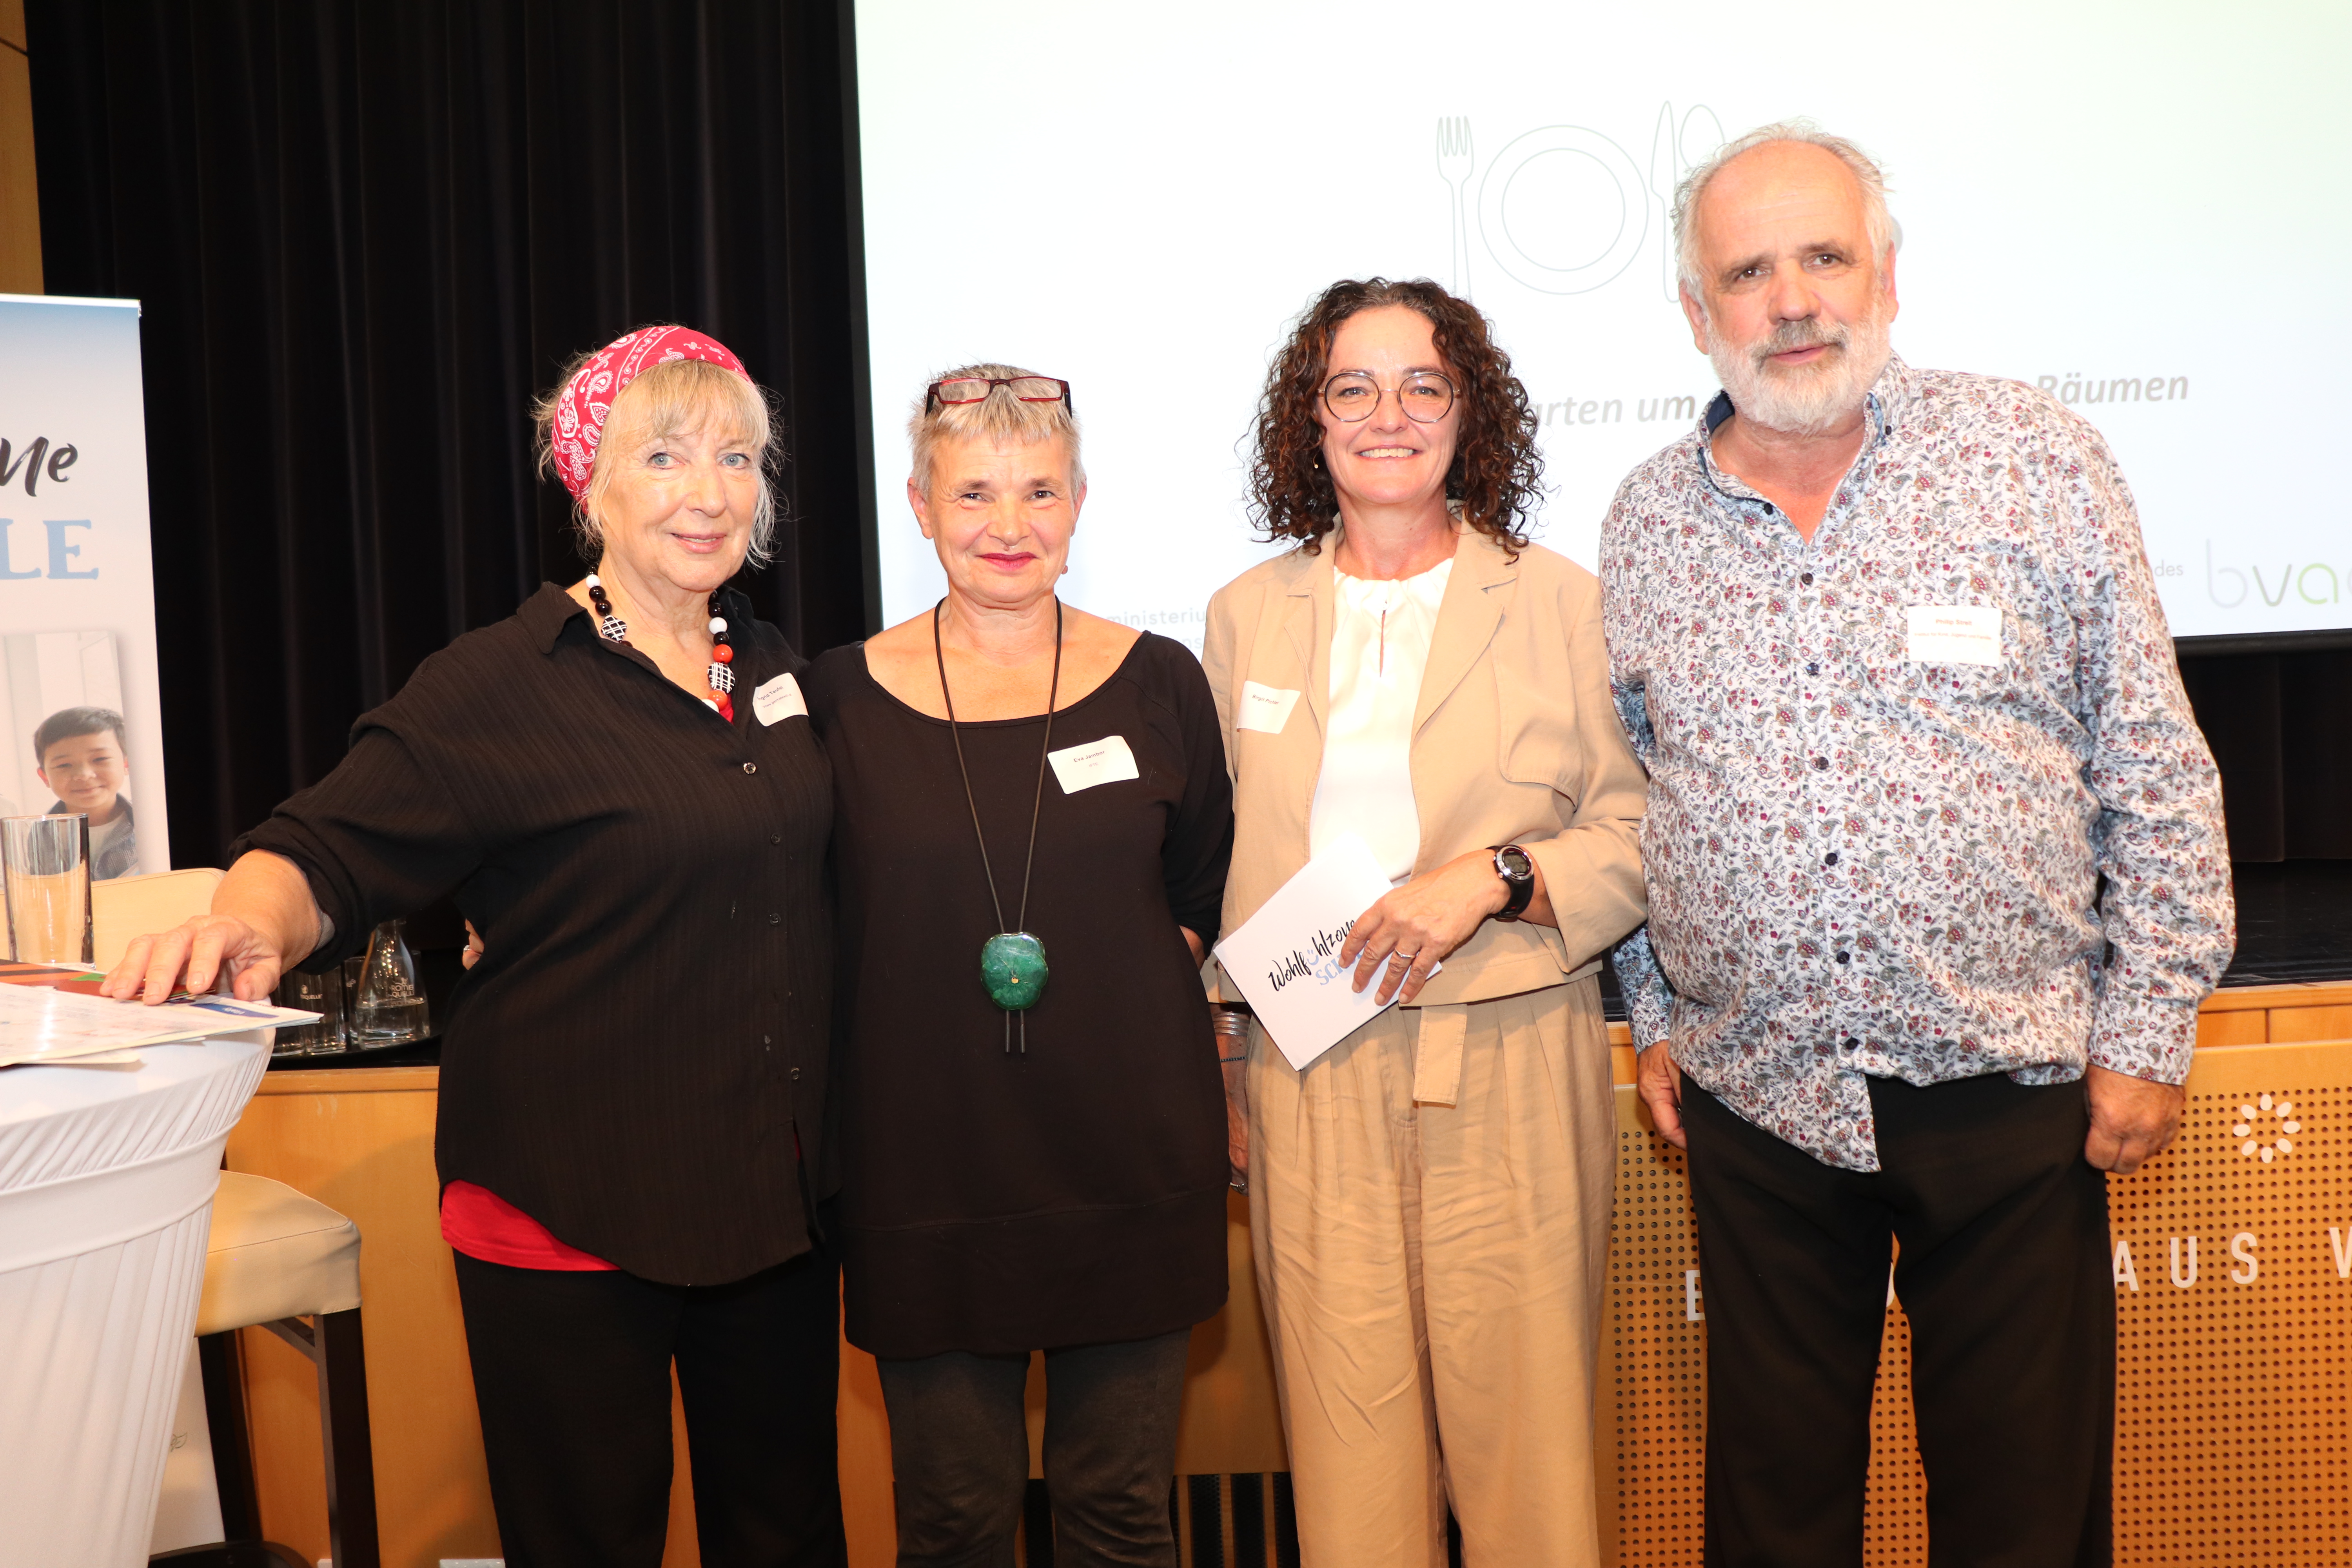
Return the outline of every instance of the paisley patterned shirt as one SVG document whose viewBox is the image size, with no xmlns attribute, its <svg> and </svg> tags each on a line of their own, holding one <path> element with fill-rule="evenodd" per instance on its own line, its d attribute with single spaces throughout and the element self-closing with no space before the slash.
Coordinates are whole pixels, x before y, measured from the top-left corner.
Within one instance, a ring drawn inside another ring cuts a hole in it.
<svg viewBox="0 0 2352 1568">
<path fill-rule="evenodd" d="M 2048 395 L 2015 381 L 1909 367 L 1894 357 L 1869 394 L 1866 441 L 1809 544 L 1769 502 L 1713 463 L 1708 436 L 1732 411 L 1719 395 L 1696 429 L 1630 475 L 1606 519 L 1600 554 L 1614 699 L 1651 781 L 1642 837 L 1651 918 L 1615 954 L 1637 1045 L 1665 1038 L 1683 1069 L 1753 1123 L 1834 1166 L 1877 1169 L 1868 1076 L 1927 1084 L 2002 1070 L 2031 1085 L 2077 1079 L 2088 1063 L 2177 1084 L 2189 1067 L 2197 1009 L 2231 955 L 2234 919 L 2216 768 L 2185 698 L 2127 489 L 2099 434 Z"/>
</svg>

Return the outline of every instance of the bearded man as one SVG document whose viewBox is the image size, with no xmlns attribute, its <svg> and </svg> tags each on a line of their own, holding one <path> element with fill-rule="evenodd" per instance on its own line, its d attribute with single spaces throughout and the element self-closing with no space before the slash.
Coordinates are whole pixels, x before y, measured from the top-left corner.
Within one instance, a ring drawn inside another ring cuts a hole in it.
<svg viewBox="0 0 2352 1568">
<path fill-rule="evenodd" d="M 2130 1173 L 2175 1134 L 2200 1005 L 2231 956 L 2234 921 L 2216 770 L 2185 699 L 2127 489 L 2099 434 L 2042 391 L 2010 380 L 1910 367 L 1890 351 L 1896 245 L 1878 168 L 1853 144 L 1800 122 L 1754 131 L 1689 175 L 1675 211 L 1683 310 L 1725 386 L 1696 428 L 1628 477 L 1603 527 L 1601 569 L 1614 696 L 1651 779 L 1643 841 L 1651 918 L 1617 954 L 1656 1130 L 1688 1153 L 1707 1331 L 1706 1563 L 1805 1568 L 1861 1562 L 1870 1409 L 1889 1273 L 1910 1321 L 1916 1410 L 1935 1562 L 2024 1568 L 2108 1563 L 2116 1319 L 2104 1172 Z"/>
</svg>

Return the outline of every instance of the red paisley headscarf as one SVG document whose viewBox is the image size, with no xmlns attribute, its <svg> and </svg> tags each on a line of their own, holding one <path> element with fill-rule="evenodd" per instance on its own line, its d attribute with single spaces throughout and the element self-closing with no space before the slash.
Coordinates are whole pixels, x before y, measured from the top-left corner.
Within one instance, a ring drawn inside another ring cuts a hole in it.
<svg viewBox="0 0 2352 1568">
<path fill-rule="evenodd" d="M 710 336 L 678 325 L 649 326 L 624 335 L 585 361 L 563 387 L 553 416 L 551 451 L 559 476 L 576 502 L 583 499 L 590 484 L 594 458 L 613 403 L 635 376 L 656 363 L 695 359 L 713 363 L 750 379 L 738 357 Z"/>
</svg>

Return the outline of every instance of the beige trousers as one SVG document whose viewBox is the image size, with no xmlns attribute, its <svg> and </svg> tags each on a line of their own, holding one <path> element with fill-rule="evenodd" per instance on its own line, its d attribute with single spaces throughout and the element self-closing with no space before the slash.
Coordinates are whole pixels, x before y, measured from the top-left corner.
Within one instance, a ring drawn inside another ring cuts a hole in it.
<svg viewBox="0 0 2352 1568">
<path fill-rule="evenodd" d="M 1598 1568 L 1591 1415 L 1610 1233 L 1614 1122 L 1611 1067 L 1595 979 L 1458 1007 L 1391 1009 L 1299 1073 L 1255 1030 L 1250 1053 L 1252 1240 L 1293 1471 L 1304 1568 L 1444 1568 L 1447 1502 L 1461 1524 L 1466 1568 Z"/>
</svg>

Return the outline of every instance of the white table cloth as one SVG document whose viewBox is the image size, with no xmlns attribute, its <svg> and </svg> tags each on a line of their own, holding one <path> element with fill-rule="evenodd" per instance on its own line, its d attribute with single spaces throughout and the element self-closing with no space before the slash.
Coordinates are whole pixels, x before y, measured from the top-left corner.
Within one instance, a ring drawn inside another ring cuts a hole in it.
<svg viewBox="0 0 2352 1568">
<path fill-rule="evenodd" d="M 265 1035 L 143 1048 L 139 1070 L 48 1067 L 0 1070 L 0 1568 L 128 1568 L 145 1562 L 181 1378 L 203 1281 L 211 1205 L 225 1142 L 269 1062 Z"/>
</svg>

